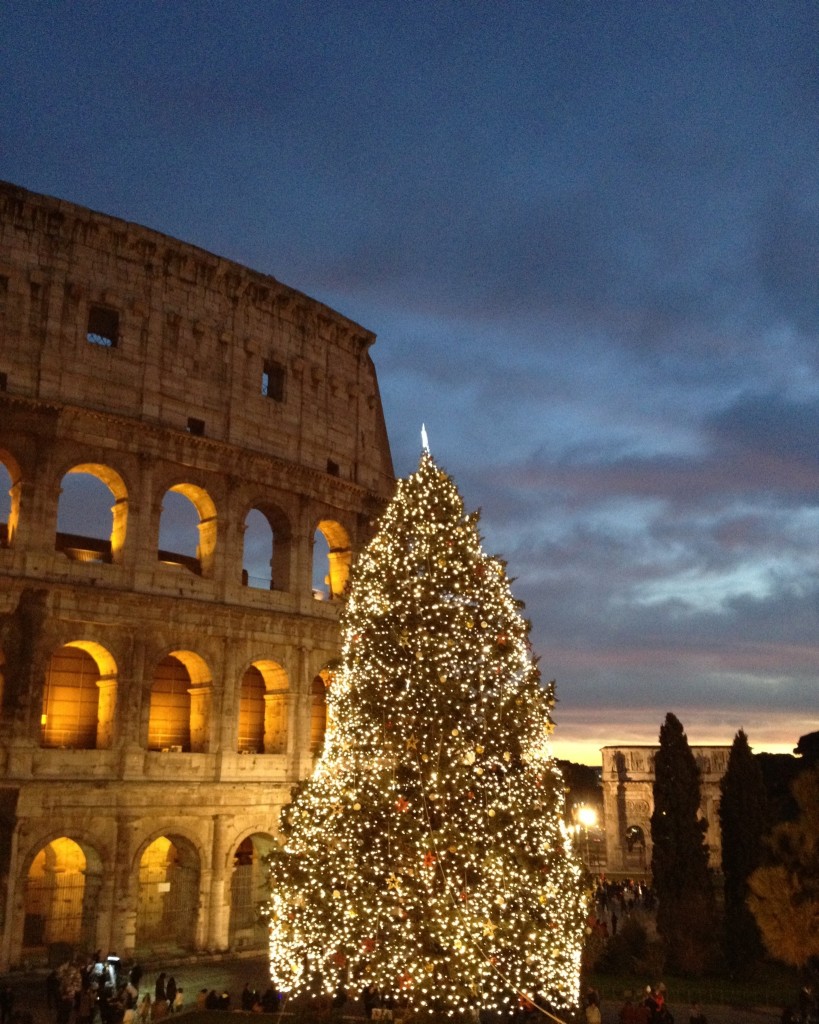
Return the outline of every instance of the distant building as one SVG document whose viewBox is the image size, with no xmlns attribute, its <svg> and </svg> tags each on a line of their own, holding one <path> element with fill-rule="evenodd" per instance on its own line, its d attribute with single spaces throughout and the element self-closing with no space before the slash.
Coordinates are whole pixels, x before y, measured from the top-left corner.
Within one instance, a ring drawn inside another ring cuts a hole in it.
<svg viewBox="0 0 819 1024">
<path fill-rule="evenodd" d="M 369 353 L 375 335 L 322 304 L 267 276 L 140 226 L 0 182 L 0 485 L 11 497 L 0 496 L 0 969 L 59 960 L 68 953 L 115 949 L 121 956 L 265 948 L 267 935 L 256 911 L 265 887 L 264 855 L 276 840 L 279 816 L 294 784 L 309 774 L 325 734 L 325 694 L 338 653 L 338 617 L 350 565 L 394 489 L 393 471 L 375 370 Z M 79 474 L 90 490 L 74 529 L 62 526 L 66 498 Z M 181 502 L 188 514 L 182 536 L 165 530 L 169 505 Z"/>
<path fill-rule="evenodd" d="M 650 820 L 653 810 L 654 759 L 660 746 L 636 745 L 632 746 L 607 746 L 602 749 L 602 779 L 605 827 L 607 871 L 610 875 L 646 875 L 650 870 L 652 849 Z M 691 746 L 692 752 L 701 773 L 701 800 L 700 813 L 707 823 L 706 841 L 709 849 L 709 864 L 715 869 L 721 866 L 721 836 L 718 814 L 720 798 L 720 782 L 726 770 L 731 746 Z"/>
</svg>

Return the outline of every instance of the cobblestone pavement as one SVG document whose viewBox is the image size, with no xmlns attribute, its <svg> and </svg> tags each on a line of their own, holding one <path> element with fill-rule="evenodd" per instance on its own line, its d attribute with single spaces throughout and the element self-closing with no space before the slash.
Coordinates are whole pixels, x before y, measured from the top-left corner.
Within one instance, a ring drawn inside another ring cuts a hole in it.
<svg viewBox="0 0 819 1024">
<path fill-rule="evenodd" d="M 173 974 L 178 986 L 183 987 L 187 1003 L 192 1003 L 198 991 L 204 988 L 231 992 L 235 1006 L 245 982 L 258 989 L 264 990 L 268 986 L 267 959 L 263 956 L 255 955 L 251 957 L 229 957 L 203 961 L 163 964 L 153 963 L 145 967 L 140 992 L 153 992 L 155 979 L 161 970 Z M 35 1024 L 54 1024 L 55 1015 L 47 1009 L 45 983 L 46 971 L 26 974 L 12 974 L 5 977 L 2 982 L 11 985 L 15 992 L 15 1009 L 31 1012 Z M 740 1008 L 728 1006 L 705 1005 L 703 1010 L 709 1024 L 778 1024 L 782 1010 L 772 1007 Z M 669 993 L 669 1005 L 677 1024 L 688 1024 L 689 1006 L 674 1004 L 673 993 Z M 603 1004 L 603 1024 L 618 1024 L 619 1005 L 606 1000 Z M 351 999 L 344 1009 L 351 1015 L 363 1013 L 360 1001 Z M 543 1017 L 544 1024 L 554 1024 L 549 1018 Z"/>
</svg>

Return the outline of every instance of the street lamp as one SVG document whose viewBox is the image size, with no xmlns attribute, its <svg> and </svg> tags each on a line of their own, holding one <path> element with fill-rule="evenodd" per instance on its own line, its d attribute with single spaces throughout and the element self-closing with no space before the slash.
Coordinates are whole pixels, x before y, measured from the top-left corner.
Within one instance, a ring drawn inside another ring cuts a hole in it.
<svg viewBox="0 0 819 1024">
<path fill-rule="evenodd" d="M 598 815 L 595 808 L 585 805 L 581 805 L 576 809 L 575 816 L 578 830 L 582 827 L 584 833 L 585 843 L 585 856 L 586 866 L 591 870 L 589 839 L 589 829 L 597 826 L 598 820 Z"/>
</svg>

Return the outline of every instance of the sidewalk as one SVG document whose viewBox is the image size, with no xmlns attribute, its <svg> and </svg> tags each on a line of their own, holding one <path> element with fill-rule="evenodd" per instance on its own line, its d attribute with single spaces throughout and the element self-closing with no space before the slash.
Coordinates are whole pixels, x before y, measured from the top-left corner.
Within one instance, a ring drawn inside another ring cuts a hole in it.
<svg viewBox="0 0 819 1024">
<path fill-rule="evenodd" d="M 146 964 L 140 988 L 141 995 L 148 991 L 152 996 L 157 975 L 163 970 L 173 975 L 179 988 L 183 988 L 187 1007 L 195 1003 L 196 994 L 202 989 L 231 992 L 233 1009 L 237 1009 L 241 991 L 246 981 L 254 988 L 263 991 L 268 987 L 269 981 L 267 956 L 258 954 L 246 957 L 234 956 L 184 962 Z M 47 1008 L 45 983 L 46 971 L 27 974 L 10 974 L 1 979 L 4 984 L 10 984 L 15 993 L 15 1009 L 31 1013 L 35 1024 L 54 1024 L 55 1014 Z M 703 1010 L 709 1024 L 779 1024 L 781 1008 L 768 1007 L 740 1008 L 722 1005 L 704 1005 Z M 602 1007 L 603 1024 L 618 1024 L 619 1005 L 612 1000 L 605 1000 Z M 676 1004 L 670 992 L 670 1008 L 677 1024 L 688 1024 L 690 1007 L 685 1004 Z M 363 1008 L 357 998 L 351 998 L 345 1009 L 347 1015 L 363 1014 Z M 542 1018 L 550 1024 L 549 1018 Z"/>
</svg>

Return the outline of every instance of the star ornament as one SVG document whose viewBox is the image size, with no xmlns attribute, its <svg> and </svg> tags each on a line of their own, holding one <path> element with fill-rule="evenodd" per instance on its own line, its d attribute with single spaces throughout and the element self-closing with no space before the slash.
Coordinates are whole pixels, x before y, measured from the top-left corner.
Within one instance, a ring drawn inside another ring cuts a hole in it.
<svg viewBox="0 0 819 1024">
<path fill-rule="evenodd" d="M 387 879 L 387 884 L 388 890 L 396 890 L 400 889 L 401 882 L 397 875 L 391 873 Z"/>
<path fill-rule="evenodd" d="M 489 937 L 493 937 L 497 927 L 489 918 L 484 922 L 483 929 L 483 935 Z"/>
<path fill-rule="evenodd" d="M 437 858 L 435 854 L 431 851 L 427 851 L 424 857 L 424 861 L 423 862 L 425 867 L 429 867 L 433 866 Z"/>
<path fill-rule="evenodd" d="M 410 805 L 406 798 L 401 796 L 396 800 L 395 805 L 396 809 L 400 812 L 403 812 L 407 811 Z"/>
<path fill-rule="evenodd" d="M 417 752 L 418 746 L 418 737 L 413 734 L 406 741 L 406 750 L 408 751 L 412 750 Z"/>
</svg>

